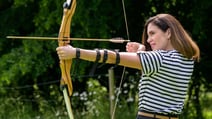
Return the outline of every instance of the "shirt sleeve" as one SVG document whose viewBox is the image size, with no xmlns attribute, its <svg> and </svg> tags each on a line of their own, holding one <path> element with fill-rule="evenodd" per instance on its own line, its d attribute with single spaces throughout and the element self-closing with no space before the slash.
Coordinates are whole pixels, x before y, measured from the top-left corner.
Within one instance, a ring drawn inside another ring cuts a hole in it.
<svg viewBox="0 0 212 119">
<path fill-rule="evenodd" d="M 147 52 L 139 52 L 138 54 L 141 62 L 142 72 L 146 75 L 151 75 L 157 72 L 158 72 L 159 68 L 161 67 L 162 61 L 162 54 L 160 52 L 154 51 L 149 51 Z"/>
</svg>

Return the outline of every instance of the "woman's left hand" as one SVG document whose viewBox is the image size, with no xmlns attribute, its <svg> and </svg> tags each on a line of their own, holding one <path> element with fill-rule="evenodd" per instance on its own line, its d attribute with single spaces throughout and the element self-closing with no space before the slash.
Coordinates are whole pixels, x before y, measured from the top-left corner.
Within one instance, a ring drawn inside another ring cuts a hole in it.
<svg viewBox="0 0 212 119">
<path fill-rule="evenodd" d="M 65 45 L 67 46 L 61 46 L 56 48 L 57 53 L 60 60 L 69 60 L 73 58 L 75 58 L 76 54 L 76 48 L 75 48 L 70 45 Z"/>
</svg>

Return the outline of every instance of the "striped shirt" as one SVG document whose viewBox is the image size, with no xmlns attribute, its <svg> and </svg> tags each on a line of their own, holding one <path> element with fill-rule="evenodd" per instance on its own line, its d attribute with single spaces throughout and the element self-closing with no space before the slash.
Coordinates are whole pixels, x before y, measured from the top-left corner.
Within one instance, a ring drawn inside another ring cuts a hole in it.
<svg viewBox="0 0 212 119">
<path fill-rule="evenodd" d="M 193 70 L 194 65 L 194 61 L 191 59 L 186 58 L 176 50 L 167 51 L 161 50 L 156 50 L 158 51 L 140 52 L 138 53 L 141 62 L 142 68 L 142 76 L 139 82 L 139 110 L 142 111 L 146 111 L 155 113 L 172 114 L 180 114 L 182 110 L 186 96 L 187 91 L 189 82 L 189 80 L 191 77 Z"/>
</svg>

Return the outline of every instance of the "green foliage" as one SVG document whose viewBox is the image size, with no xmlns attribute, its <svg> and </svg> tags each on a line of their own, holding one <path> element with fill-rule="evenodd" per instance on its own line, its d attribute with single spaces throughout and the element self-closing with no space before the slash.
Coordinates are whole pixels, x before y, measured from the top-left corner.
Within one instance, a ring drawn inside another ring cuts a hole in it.
<svg viewBox="0 0 212 119">
<path fill-rule="evenodd" d="M 207 92 L 203 94 L 202 99 L 202 107 L 204 107 L 203 112 L 203 116 L 207 119 L 212 118 L 212 104 L 211 106 L 212 98 L 212 93 L 211 92 Z"/>
<path fill-rule="evenodd" d="M 57 41 L 13 40 L 4 38 L 8 35 L 47 36 L 57 37 L 59 30 L 63 11 L 62 6 L 64 1 L 56 0 L 13 0 L 4 1 L 0 0 L 0 16 L 1 20 L 0 29 L 0 70 L 0 95 L 4 103 L 1 104 L 0 118 L 15 118 L 14 115 L 18 118 L 26 119 L 31 118 L 67 118 L 67 115 L 61 92 L 59 90 L 59 82 L 54 82 L 60 78 L 60 74 L 58 60 L 55 50 L 57 46 Z M 211 0 L 195 0 L 191 1 L 187 0 L 149 0 L 145 1 L 139 0 L 125 1 L 125 5 L 129 31 L 131 41 L 141 42 L 142 28 L 146 19 L 158 13 L 169 13 L 176 16 L 200 47 L 201 51 L 201 62 L 196 64 L 195 70 L 191 82 L 190 88 L 188 92 L 188 98 L 182 118 L 195 118 L 193 119 L 210 118 L 211 109 L 204 107 L 211 101 L 210 97 L 204 98 L 203 93 L 212 91 L 212 82 L 210 79 L 210 72 L 212 68 L 211 51 L 212 46 L 211 39 L 211 17 L 210 13 L 212 4 Z M 92 0 L 88 1 L 78 0 L 75 14 L 74 14 L 71 26 L 71 37 L 94 38 L 105 38 L 120 37 L 127 38 L 127 36 L 121 1 L 105 0 Z M 87 75 L 94 64 L 86 61 L 74 61 L 71 74 L 73 75 L 74 93 L 72 98 L 73 108 L 77 117 L 92 118 L 109 118 L 108 98 L 107 90 L 108 84 L 105 77 L 100 76 L 91 78 Z M 116 117 L 119 118 L 134 118 L 137 110 L 137 85 L 140 74 L 127 68 L 128 73 L 120 97 Z M 98 48 L 116 49 L 125 50 L 124 44 L 119 45 L 110 43 L 73 41 L 71 44 L 76 47 L 91 49 Z M 105 65 L 98 69 L 95 73 L 105 74 L 111 65 Z M 117 68 L 116 77 L 121 77 L 121 72 L 122 68 Z M 34 101 L 28 104 L 22 100 L 27 98 Z M 53 81 L 55 84 L 43 85 L 38 85 Z M 11 97 L 20 100 L 10 100 Z M 120 78 L 116 78 L 118 84 Z M 49 99 L 55 100 L 49 103 Z M 9 113 L 8 109 L 14 109 Z M 128 102 L 129 99 L 134 101 Z M 22 88 L 28 86 L 30 88 Z M 30 115 L 25 115 L 27 113 Z"/>
<path fill-rule="evenodd" d="M 36 100 L 25 100 L 25 101 L 20 99 L 8 98 L 0 98 L 1 102 L 5 102 L 0 104 L 1 109 L 0 112 L 0 119 L 45 119 L 68 119 L 67 114 L 64 113 L 65 111 L 62 106 L 59 105 L 59 106 L 52 108 L 54 107 L 50 105 L 51 103 L 46 100 L 37 100 L 38 102 L 42 104 L 42 108 L 46 109 L 42 111 L 40 110 L 36 110 L 34 106 L 33 108 L 32 102 Z"/>
<path fill-rule="evenodd" d="M 109 100 L 106 87 L 101 86 L 99 82 L 99 81 L 93 79 L 89 79 L 87 83 L 87 91 L 82 93 L 81 94 L 81 99 L 83 95 L 84 104 L 86 107 L 84 111 L 82 112 L 81 113 L 81 117 L 83 117 L 85 119 L 97 118 L 101 117 L 104 118 L 108 118 L 109 116 L 108 110 L 109 110 Z"/>
</svg>

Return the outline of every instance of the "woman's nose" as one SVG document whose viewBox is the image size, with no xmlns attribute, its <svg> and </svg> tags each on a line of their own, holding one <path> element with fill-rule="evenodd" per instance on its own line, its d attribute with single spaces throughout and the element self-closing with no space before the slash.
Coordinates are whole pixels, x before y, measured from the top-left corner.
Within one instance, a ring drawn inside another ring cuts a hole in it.
<svg viewBox="0 0 212 119">
<path fill-rule="evenodd" d="M 147 39 L 148 44 L 149 42 L 150 44 L 151 39 L 149 36 Z"/>
</svg>

